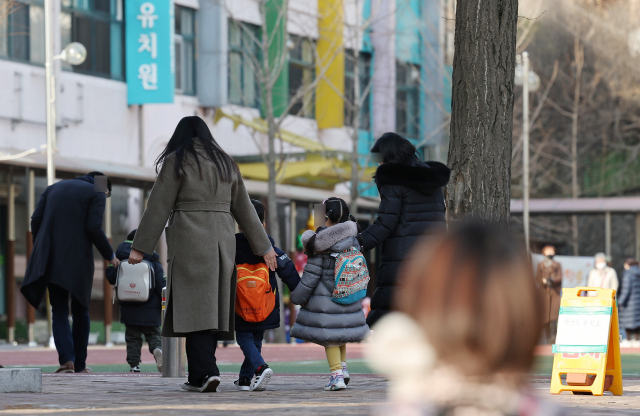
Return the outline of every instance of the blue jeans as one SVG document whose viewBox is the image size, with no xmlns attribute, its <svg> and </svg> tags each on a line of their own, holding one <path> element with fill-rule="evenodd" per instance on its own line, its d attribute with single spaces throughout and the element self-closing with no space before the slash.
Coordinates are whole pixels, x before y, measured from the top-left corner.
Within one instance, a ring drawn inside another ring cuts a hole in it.
<svg viewBox="0 0 640 416">
<path fill-rule="evenodd" d="M 90 327 L 90 323 L 89 312 L 71 295 L 71 311 L 73 319 L 73 329 L 71 329 L 68 318 L 69 316 L 69 301 L 70 293 L 64 289 L 51 283 L 48 287 L 52 311 L 52 328 L 55 345 L 59 355 L 59 363 L 62 365 L 68 362 L 74 362 L 76 372 L 83 371 L 86 367 L 87 350 Z"/>
<path fill-rule="evenodd" d="M 259 367 L 265 363 L 265 362 L 261 355 L 261 348 L 265 330 L 263 330 L 248 332 L 236 331 L 236 340 L 243 352 L 245 358 L 241 368 L 239 376 L 241 377 L 252 378 Z"/>
</svg>

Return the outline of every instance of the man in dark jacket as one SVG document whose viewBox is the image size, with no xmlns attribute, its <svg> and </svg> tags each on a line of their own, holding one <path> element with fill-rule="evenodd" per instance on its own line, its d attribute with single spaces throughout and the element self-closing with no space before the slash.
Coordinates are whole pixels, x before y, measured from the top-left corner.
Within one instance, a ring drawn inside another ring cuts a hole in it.
<svg viewBox="0 0 640 416">
<path fill-rule="evenodd" d="M 21 292 L 30 303 L 37 309 L 48 287 L 52 310 L 53 334 L 60 365 L 56 373 L 91 372 L 86 366 L 87 349 L 90 324 L 88 312 L 94 273 L 94 261 L 92 244 L 96 246 L 102 257 L 117 266 L 120 262 L 115 256 L 110 244 L 102 229 L 106 200 L 111 190 L 111 183 L 108 181 L 108 192 L 97 192 L 94 186 L 94 176 L 105 176 L 99 172 L 92 172 L 87 175 L 59 182 L 46 188 L 39 200 L 31 219 L 31 225 L 34 247 L 26 270 Z M 68 322 L 70 294 L 73 320 L 73 332 Z"/>
<path fill-rule="evenodd" d="M 371 301 L 371 310 L 367 317 L 367 323 L 371 327 L 391 309 L 399 266 L 416 242 L 426 233 L 446 228 L 445 205 L 442 189 L 449 181 L 450 169 L 444 164 L 437 162 L 422 162 L 415 155 L 416 149 L 409 141 L 394 133 L 385 133 L 378 140 L 370 152 L 380 154 L 384 163 L 379 166 L 375 175 L 375 180 L 381 199 L 377 220 L 357 237 L 364 252 L 381 245 L 381 259 L 376 278 L 376 288 Z"/>
<path fill-rule="evenodd" d="M 280 327 L 280 300 L 277 288 L 276 272 L 292 293 L 300 281 L 300 276 L 290 258 L 280 249 L 274 245 L 274 240 L 269 236 L 271 243 L 277 253 L 277 271 L 269 271 L 269 284 L 275 295 L 275 307 L 265 320 L 258 322 L 248 322 L 236 313 L 235 318 L 236 341 L 240 346 L 245 357 L 238 379 L 234 383 L 239 390 L 261 391 L 265 389 L 271 375 L 272 371 L 261 356 L 261 350 L 264 332 L 269 329 L 274 329 Z M 243 232 L 236 234 L 236 265 L 243 264 L 255 265 L 264 263 L 263 257 L 254 255 L 246 236 Z M 264 226 L 265 206 L 259 201 L 251 199 L 260 220 Z M 251 382 L 255 374 L 255 380 Z"/>
<path fill-rule="evenodd" d="M 153 268 L 155 281 L 154 288 L 146 302 L 120 302 L 120 322 L 126 325 L 125 337 L 127 348 L 127 361 L 131 368 L 130 372 L 138 373 L 142 370 L 138 367 L 141 361 L 141 350 L 144 336 L 149 346 L 149 350 L 156 360 L 158 371 L 162 371 L 162 340 L 161 335 L 162 291 L 166 284 L 165 274 L 159 260 L 159 254 L 155 252 L 151 255 L 144 253 L 143 260 L 148 261 Z M 137 230 L 133 230 L 127 237 L 127 240 L 120 244 L 116 251 L 116 257 L 121 261 L 127 261 L 132 250 L 131 246 Z M 116 285 L 118 267 L 108 265 L 106 273 L 106 277 L 110 284 Z"/>
</svg>

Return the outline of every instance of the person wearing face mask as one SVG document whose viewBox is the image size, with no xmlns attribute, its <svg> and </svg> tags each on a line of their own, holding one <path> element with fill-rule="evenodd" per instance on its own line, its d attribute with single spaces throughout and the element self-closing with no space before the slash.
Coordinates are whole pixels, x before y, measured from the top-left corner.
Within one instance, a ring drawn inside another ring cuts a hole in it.
<svg viewBox="0 0 640 416">
<path fill-rule="evenodd" d="M 553 245 L 548 245 L 542 248 L 542 253 L 545 257 L 543 261 L 537 265 L 536 280 L 540 293 L 542 301 L 543 324 L 546 341 L 551 344 L 555 342 L 559 312 L 562 284 L 562 268 L 559 262 L 553 260 L 555 253 L 555 249 Z"/>
<path fill-rule="evenodd" d="M 591 270 L 588 277 L 588 287 L 598 287 L 606 289 L 613 289 L 617 291 L 619 286 L 619 283 L 616 271 L 607 265 L 607 259 L 605 253 L 598 253 L 594 256 L 595 264 L 595 269 Z"/>
</svg>

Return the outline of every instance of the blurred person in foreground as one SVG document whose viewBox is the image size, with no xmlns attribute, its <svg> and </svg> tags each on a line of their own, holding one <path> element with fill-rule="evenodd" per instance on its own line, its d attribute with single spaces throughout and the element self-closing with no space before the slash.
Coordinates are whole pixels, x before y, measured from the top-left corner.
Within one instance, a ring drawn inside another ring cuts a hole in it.
<svg viewBox="0 0 640 416">
<path fill-rule="evenodd" d="M 619 286 L 619 283 L 616 271 L 607 264 L 607 256 L 603 253 L 598 253 L 594 256 L 595 268 L 589 272 L 587 287 L 597 287 L 607 289 L 613 289 L 617 291 Z"/>
<path fill-rule="evenodd" d="M 368 359 L 373 368 L 388 375 L 391 380 L 389 391 L 390 405 L 379 414 L 393 412 L 394 416 L 420 415 L 425 416 L 481 415 L 554 416 L 563 414 L 558 408 L 534 396 L 528 380 L 541 327 L 541 305 L 527 257 L 508 234 L 490 225 L 466 224 L 443 235 L 422 240 L 404 264 L 403 283 L 398 289 L 395 299 L 396 312 L 390 314 L 377 324 L 367 349 Z"/>
<path fill-rule="evenodd" d="M 627 339 L 621 342 L 621 347 L 640 347 L 640 269 L 638 261 L 634 258 L 628 258 L 624 264 L 623 283 L 622 288 L 618 297 L 618 303 L 620 306 L 620 326 L 626 330 Z"/>
<path fill-rule="evenodd" d="M 562 268 L 559 262 L 553 260 L 555 253 L 555 249 L 553 245 L 548 245 L 542 248 L 542 254 L 546 257 L 538 264 L 536 274 L 536 280 L 540 293 L 542 301 L 542 321 L 545 333 L 545 338 L 547 343 L 551 344 L 555 343 L 559 313 L 562 285 Z"/>
</svg>

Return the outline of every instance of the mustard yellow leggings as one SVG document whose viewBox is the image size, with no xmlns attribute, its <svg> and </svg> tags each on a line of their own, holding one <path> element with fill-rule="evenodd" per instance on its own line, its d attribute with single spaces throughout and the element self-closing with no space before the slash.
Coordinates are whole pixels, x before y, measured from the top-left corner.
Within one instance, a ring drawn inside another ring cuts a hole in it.
<svg viewBox="0 0 640 416">
<path fill-rule="evenodd" d="M 325 350 L 329 366 L 330 366 L 330 371 L 333 372 L 342 369 L 342 362 L 346 362 L 346 345 L 339 346 L 325 347 Z"/>
</svg>

